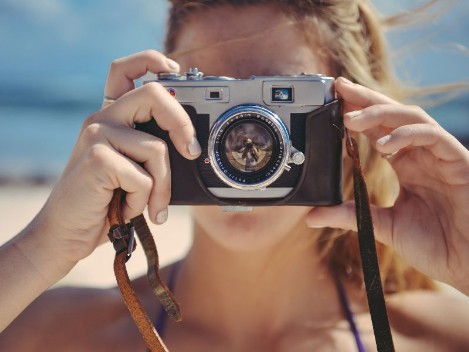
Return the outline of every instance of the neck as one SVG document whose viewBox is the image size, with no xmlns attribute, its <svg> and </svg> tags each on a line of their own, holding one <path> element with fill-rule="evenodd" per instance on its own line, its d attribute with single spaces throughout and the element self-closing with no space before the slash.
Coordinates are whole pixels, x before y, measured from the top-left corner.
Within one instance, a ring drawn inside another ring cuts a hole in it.
<svg viewBox="0 0 469 352">
<path fill-rule="evenodd" d="M 177 284 L 177 296 L 182 305 L 186 322 L 191 321 L 227 338 L 243 336 L 249 337 L 249 332 L 255 331 L 267 334 L 276 334 L 292 326 L 319 329 L 336 323 L 342 317 L 333 279 L 317 254 L 316 245 L 312 240 L 307 247 L 299 238 L 302 234 L 298 231 L 273 247 L 250 252 L 233 251 L 220 246 L 207 235 L 195 224 L 194 245 L 182 265 Z"/>
</svg>

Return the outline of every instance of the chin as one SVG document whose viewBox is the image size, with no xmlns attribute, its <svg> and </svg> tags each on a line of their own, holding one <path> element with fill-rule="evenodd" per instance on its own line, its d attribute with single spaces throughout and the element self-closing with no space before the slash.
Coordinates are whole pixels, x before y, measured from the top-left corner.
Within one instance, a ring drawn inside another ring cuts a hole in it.
<svg viewBox="0 0 469 352">
<path fill-rule="evenodd" d="M 250 212 L 223 212 L 219 206 L 198 206 L 192 208 L 192 212 L 195 224 L 197 229 L 196 236 L 206 236 L 213 240 L 216 244 L 226 249 L 236 251 L 255 251 L 269 248 L 280 244 L 288 238 L 290 234 L 297 233 L 299 229 L 308 230 L 305 224 L 305 218 L 311 207 L 256 207 Z"/>
</svg>

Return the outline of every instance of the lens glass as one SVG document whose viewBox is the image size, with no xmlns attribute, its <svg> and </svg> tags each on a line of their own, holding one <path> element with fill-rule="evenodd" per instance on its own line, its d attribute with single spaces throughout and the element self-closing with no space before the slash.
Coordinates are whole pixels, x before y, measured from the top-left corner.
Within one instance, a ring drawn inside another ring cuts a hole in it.
<svg viewBox="0 0 469 352">
<path fill-rule="evenodd" d="M 273 137 L 269 131 L 262 125 L 254 121 L 245 121 L 236 124 L 226 133 L 226 137 L 223 144 L 224 146 L 226 158 L 231 165 L 235 169 L 244 173 L 251 173 L 259 171 L 268 164 L 271 159 L 273 150 Z"/>
<path fill-rule="evenodd" d="M 251 105 L 239 105 L 225 112 L 215 123 L 210 133 L 208 150 L 213 169 L 218 177 L 230 187 L 249 190 L 264 189 L 281 175 L 284 169 L 288 147 L 288 131 L 282 121 L 276 114 L 261 106 Z"/>
</svg>

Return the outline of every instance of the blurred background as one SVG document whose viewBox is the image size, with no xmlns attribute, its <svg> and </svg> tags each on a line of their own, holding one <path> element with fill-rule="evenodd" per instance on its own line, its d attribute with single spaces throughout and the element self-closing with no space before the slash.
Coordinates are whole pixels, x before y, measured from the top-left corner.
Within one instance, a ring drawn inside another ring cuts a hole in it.
<svg viewBox="0 0 469 352">
<path fill-rule="evenodd" d="M 112 60 L 150 47 L 161 51 L 165 28 L 167 4 L 164 0 L 105 1 L 71 0 L 0 0 L 0 184 L 12 183 L 50 183 L 59 175 L 73 146 L 83 119 L 100 107 L 108 67 Z M 393 63 L 400 77 L 404 82 L 420 86 L 464 81 L 469 83 L 469 1 L 450 1 L 451 5 L 439 6 L 433 12 L 442 12 L 446 6 L 449 10 L 439 16 L 424 17 L 417 25 L 403 27 L 388 33 L 393 55 Z M 430 109 L 430 113 L 445 127 L 463 141 L 469 140 L 469 95 L 467 91 L 453 101 Z M 410 6 L 418 6 L 422 1 L 395 1 L 375 0 L 376 5 L 383 14 L 393 14 Z"/>
<path fill-rule="evenodd" d="M 101 1 L 80 0 L 0 0 L 0 221 L 2 228 L 0 232 L 0 244 L 12 237 L 26 225 L 43 205 L 55 180 L 61 172 L 73 147 L 83 120 L 100 107 L 109 64 L 117 58 L 150 48 L 161 50 L 165 27 L 167 4 L 165 0 Z M 415 26 L 405 26 L 387 33 L 392 51 L 392 62 L 400 78 L 409 85 L 420 86 L 469 81 L 469 1 L 441 0 L 442 5 L 429 13 L 437 16 L 424 16 Z M 168 222 L 162 226 L 152 226 L 160 253 L 161 264 L 165 265 L 182 257 L 190 246 L 192 225 L 187 207 L 170 207 Z M 58 285 L 114 286 L 112 263 L 114 251 L 110 245 L 102 245 L 89 257 L 79 263 Z M 469 91 L 464 91 L 456 99 L 428 110 L 445 127 L 469 146 Z M 392 1 L 376 0 L 375 4 L 383 14 L 392 14 L 424 3 L 420 0 L 411 1 L 403 0 Z M 140 253 L 133 255 L 129 271 L 132 278 L 141 275 L 146 269 L 144 256 Z"/>
</svg>

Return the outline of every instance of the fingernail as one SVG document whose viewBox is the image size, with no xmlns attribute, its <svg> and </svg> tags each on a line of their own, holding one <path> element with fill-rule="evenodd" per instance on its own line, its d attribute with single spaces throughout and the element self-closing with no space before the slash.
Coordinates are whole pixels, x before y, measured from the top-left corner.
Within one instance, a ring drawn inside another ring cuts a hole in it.
<svg viewBox="0 0 469 352">
<path fill-rule="evenodd" d="M 315 223 L 308 221 L 307 224 L 308 227 L 313 228 L 323 228 L 327 226 L 321 224 Z"/>
<path fill-rule="evenodd" d="M 362 110 L 355 110 L 357 111 L 352 111 L 346 114 L 348 118 L 352 119 L 358 116 L 362 113 Z"/>
<path fill-rule="evenodd" d="M 192 139 L 188 146 L 189 153 L 193 156 L 197 156 L 201 154 L 201 147 L 199 143 L 196 138 L 197 137 L 192 137 Z"/>
<path fill-rule="evenodd" d="M 312 228 L 318 229 L 323 228 L 327 226 L 316 224 L 309 224 L 308 226 L 311 228 Z"/>
<path fill-rule="evenodd" d="M 167 58 L 167 64 L 171 69 L 175 70 L 179 70 L 180 67 L 178 63 L 171 59 Z"/>
<path fill-rule="evenodd" d="M 349 85 L 352 85 L 353 83 L 351 81 L 344 77 L 339 77 L 339 79 L 340 79 L 342 83 Z"/>
<path fill-rule="evenodd" d="M 156 216 L 156 223 L 158 224 L 162 224 L 166 222 L 168 217 L 168 208 L 165 208 L 165 209 L 159 212 Z"/>
<path fill-rule="evenodd" d="M 382 146 L 386 144 L 391 138 L 390 134 L 385 136 L 377 140 L 377 144 L 381 145 Z"/>
</svg>

